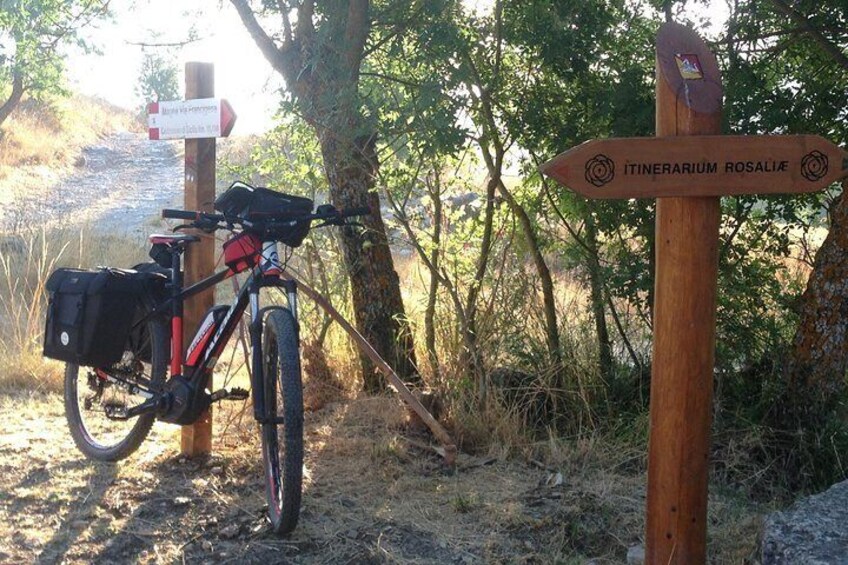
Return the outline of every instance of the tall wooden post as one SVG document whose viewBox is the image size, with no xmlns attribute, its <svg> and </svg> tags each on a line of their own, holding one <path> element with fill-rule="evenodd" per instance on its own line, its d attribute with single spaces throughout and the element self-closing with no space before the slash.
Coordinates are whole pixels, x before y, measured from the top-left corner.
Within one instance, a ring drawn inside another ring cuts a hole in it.
<svg viewBox="0 0 848 565">
<path fill-rule="evenodd" d="M 216 138 L 185 139 L 185 181 L 184 204 L 186 210 L 212 211 L 215 195 Z M 214 238 L 211 234 L 198 233 L 202 240 L 190 246 L 186 252 L 184 281 L 187 286 L 213 273 L 215 263 L 214 250 Z M 182 427 L 181 442 L 181 451 L 184 455 L 195 456 L 211 453 L 212 425 L 211 407 L 195 424 Z M 186 99 L 209 98 L 214 97 L 214 65 L 210 63 L 188 62 L 185 67 Z M 186 300 L 184 308 L 184 344 L 189 345 L 204 313 L 214 304 L 214 290 L 210 289 Z"/>
<path fill-rule="evenodd" d="M 591 140 L 564 152 L 539 167 L 542 172 L 588 198 L 657 198 L 655 299 L 646 532 L 646 559 L 649 564 L 703 564 L 706 559 L 707 503 L 713 380 L 720 196 L 748 194 L 797 194 L 817 191 L 848 176 L 848 152 L 817 135 L 767 136 L 720 136 L 723 91 L 716 58 L 694 31 L 672 22 L 661 26 L 657 37 L 656 138 L 627 138 Z"/>
<path fill-rule="evenodd" d="M 714 359 L 718 237 L 720 213 L 719 196 L 661 198 L 657 200 L 656 235 L 656 261 L 653 358 L 650 403 L 650 429 L 647 502 L 646 562 L 650 564 L 700 564 L 706 560 L 707 496 Z M 657 137 L 720 134 L 722 89 L 716 58 L 692 30 L 669 22 L 660 29 L 657 39 L 656 132 Z"/>
</svg>

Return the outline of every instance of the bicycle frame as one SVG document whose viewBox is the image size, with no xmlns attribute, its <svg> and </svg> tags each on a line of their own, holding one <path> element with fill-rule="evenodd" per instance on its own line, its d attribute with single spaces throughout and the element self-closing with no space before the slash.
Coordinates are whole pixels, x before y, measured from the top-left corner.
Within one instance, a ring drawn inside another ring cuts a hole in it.
<svg viewBox="0 0 848 565">
<path fill-rule="evenodd" d="M 185 405 L 181 406 L 182 412 L 173 420 L 166 415 L 164 419 L 183 424 L 193 422 L 214 398 L 205 392 L 216 363 L 246 310 L 250 308 L 251 322 L 249 328 L 251 347 L 252 370 L 250 375 L 255 417 L 261 423 L 273 423 L 277 419 L 264 413 L 264 390 L 262 370 L 262 322 L 264 311 L 275 306 L 260 309 L 259 298 L 260 290 L 268 286 L 285 289 L 289 308 L 296 321 L 297 317 L 297 287 L 295 282 L 281 277 L 282 269 L 278 259 L 276 241 L 265 241 L 256 265 L 237 271 L 232 268 L 225 269 L 184 288 L 181 270 L 181 253 L 172 253 L 171 306 L 171 353 L 170 374 L 167 386 L 175 396 L 178 392 L 185 396 Z M 207 328 L 198 328 L 188 352 L 184 355 L 183 324 L 184 317 L 183 306 L 185 298 L 194 296 L 247 269 L 251 269 L 251 273 L 218 324 L 212 324 Z M 186 389 L 181 391 L 176 390 L 181 385 Z"/>
</svg>

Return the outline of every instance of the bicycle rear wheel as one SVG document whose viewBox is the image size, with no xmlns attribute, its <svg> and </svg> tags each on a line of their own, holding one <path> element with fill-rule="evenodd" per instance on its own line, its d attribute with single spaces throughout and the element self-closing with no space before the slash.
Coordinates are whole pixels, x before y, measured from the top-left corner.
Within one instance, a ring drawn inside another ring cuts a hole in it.
<svg viewBox="0 0 848 565">
<path fill-rule="evenodd" d="M 142 403 L 153 393 L 161 391 L 164 382 L 169 353 L 167 329 L 161 321 L 150 321 L 148 327 L 148 343 L 136 345 L 136 351 L 126 351 L 120 362 L 101 372 L 69 363 L 66 366 L 64 385 L 65 412 L 72 438 L 81 452 L 91 459 L 112 462 L 123 459 L 135 452 L 148 434 L 155 419 L 155 414 L 148 414 L 125 420 L 116 419 L 107 415 L 107 410 L 127 409 Z"/>
<path fill-rule="evenodd" d="M 299 516 L 301 500 L 303 457 L 303 408 L 301 375 L 298 342 L 294 318 L 289 310 L 281 308 L 272 311 L 266 318 L 262 344 L 265 414 L 272 421 L 261 424 L 262 446 L 266 488 L 270 519 L 273 530 L 279 534 L 285 534 L 295 529 Z"/>
</svg>

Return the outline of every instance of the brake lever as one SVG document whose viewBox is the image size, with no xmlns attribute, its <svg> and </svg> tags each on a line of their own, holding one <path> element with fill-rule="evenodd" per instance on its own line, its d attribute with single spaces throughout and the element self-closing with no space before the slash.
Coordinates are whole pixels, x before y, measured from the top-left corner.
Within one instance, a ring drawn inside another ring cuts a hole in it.
<svg viewBox="0 0 848 565">
<path fill-rule="evenodd" d="M 195 222 L 193 227 L 195 227 L 207 233 L 214 233 L 220 226 L 218 221 L 206 220 L 199 220 Z"/>
</svg>

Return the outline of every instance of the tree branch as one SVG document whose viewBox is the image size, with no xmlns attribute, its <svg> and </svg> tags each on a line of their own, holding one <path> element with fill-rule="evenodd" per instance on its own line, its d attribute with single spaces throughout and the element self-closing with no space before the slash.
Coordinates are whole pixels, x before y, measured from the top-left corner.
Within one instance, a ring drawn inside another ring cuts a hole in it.
<svg viewBox="0 0 848 565">
<path fill-rule="evenodd" d="M 369 30 L 369 0 L 349 0 L 347 22 L 345 30 L 345 43 L 344 58 L 347 68 L 350 72 L 350 80 L 357 80 L 360 67 Z"/>
<path fill-rule="evenodd" d="M 293 89 L 297 75 L 293 61 L 287 60 L 293 58 L 294 52 L 290 44 L 285 50 L 280 49 L 272 39 L 259 24 L 253 11 L 246 0 L 231 0 L 245 27 L 264 56 L 276 71 L 280 73 Z"/>
<path fill-rule="evenodd" d="M 836 45 L 828 39 L 811 23 L 807 17 L 783 0 L 771 0 L 771 2 L 778 10 L 791 19 L 804 31 L 812 37 L 820 46 L 835 62 L 841 66 L 844 71 L 848 72 L 848 56 Z"/>
</svg>

